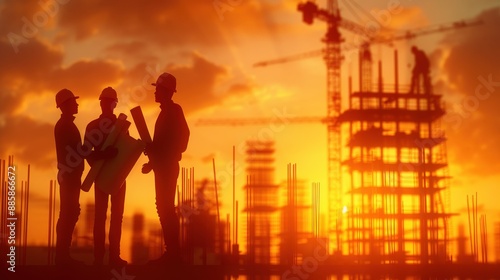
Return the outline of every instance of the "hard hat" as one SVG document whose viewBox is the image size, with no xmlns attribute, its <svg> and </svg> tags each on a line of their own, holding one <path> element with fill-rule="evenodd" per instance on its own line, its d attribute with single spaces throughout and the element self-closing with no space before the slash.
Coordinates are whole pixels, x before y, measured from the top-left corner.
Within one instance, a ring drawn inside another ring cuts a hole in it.
<svg viewBox="0 0 500 280">
<path fill-rule="evenodd" d="M 99 100 L 102 100 L 103 98 L 112 99 L 118 102 L 117 93 L 112 87 L 106 87 L 101 93 L 99 97 Z"/>
<path fill-rule="evenodd" d="M 61 89 L 56 95 L 56 107 L 58 108 L 64 103 L 69 100 L 79 98 L 79 96 L 75 96 L 70 90 L 66 89 Z"/>
<path fill-rule="evenodd" d="M 157 86 L 158 85 L 173 91 L 174 92 L 176 92 L 176 79 L 172 74 L 168 73 L 165 72 L 159 76 L 156 82 L 157 83 L 152 83 L 153 86 Z"/>
</svg>

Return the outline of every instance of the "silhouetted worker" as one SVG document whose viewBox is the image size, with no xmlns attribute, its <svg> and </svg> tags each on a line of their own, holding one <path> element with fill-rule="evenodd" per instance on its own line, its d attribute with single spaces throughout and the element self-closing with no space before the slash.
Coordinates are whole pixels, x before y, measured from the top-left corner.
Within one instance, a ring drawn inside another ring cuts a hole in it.
<svg viewBox="0 0 500 280">
<path fill-rule="evenodd" d="M 429 94 L 430 92 L 430 79 L 429 75 L 430 69 L 429 59 L 423 51 L 414 46 L 412 46 L 411 50 L 414 55 L 415 59 L 415 63 L 412 74 L 411 86 L 410 93 L 420 93 L 420 83 L 423 82 L 424 93 Z"/>
<path fill-rule="evenodd" d="M 59 216 L 56 227 L 57 234 L 55 263 L 59 266 L 67 266 L 82 265 L 83 263 L 72 258 L 69 252 L 74 229 L 79 217 L 80 211 L 79 199 L 80 195 L 81 178 L 84 168 L 84 157 L 76 151 L 81 151 L 82 145 L 82 141 L 80 133 L 74 122 L 74 115 L 78 113 L 78 104 L 75 100 L 80 97 L 74 95 L 69 89 L 62 89 L 56 95 L 56 107 L 60 109 L 62 113 L 60 118 L 56 124 L 54 131 L 58 168 L 58 176 L 60 199 L 60 209 Z"/>
<path fill-rule="evenodd" d="M 176 80 L 174 76 L 168 73 L 164 73 L 159 76 L 156 83 L 151 84 L 156 87 L 155 93 L 155 102 L 160 103 L 161 111 L 156 121 L 153 139 L 152 143 L 146 147 L 145 153 L 149 156 L 149 162 L 143 165 L 142 172 L 145 174 L 153 170 L 155 177 L 156 206 L 164 236 L 166 251 L 159 259 L 149 262 L 154 264 L 181 263 L 179 236 L 179 219 L 175 210 L 174 202 L 179 171 L 179 161 L 181 160 L 182 154 L 187 148 L 190 132 L 181 107 L 172 101 L 172 97 L 176 90 Z"/>
<path fill-rule="evenodd" d="M 96 182 L 94 189 L 95 201 L 95 216 L 93 233 L 94 235 L 94 265 L 103 265 L 105 250 L 105 232 L 106 217 L 109 197 L 111 197 L 111 216 L 109 234 L 109 258 L 108 263 L 112 266 L 123 266 L 128 263 L 120 257 L 120 245 L 126 188 L 125 181 L 118 192 L 109 195 L 101 190 L 101 186 Z M 115 147 L 109 147 L 103 151 L 101 151 L 103 145 L 117 119 L 114 110 L 117 104 L 118 100 L 116 91 L 110 87 L 106 87 L 101 93 L 99 97 L 102 114 L 96 119 L 90 122 L 87 126 L 85 134 L 85 143 L 89 143 L 93 150 L 87 158 L 91 166 L 96 160 L 113 158 L 118 152 Z"/>
</svg>

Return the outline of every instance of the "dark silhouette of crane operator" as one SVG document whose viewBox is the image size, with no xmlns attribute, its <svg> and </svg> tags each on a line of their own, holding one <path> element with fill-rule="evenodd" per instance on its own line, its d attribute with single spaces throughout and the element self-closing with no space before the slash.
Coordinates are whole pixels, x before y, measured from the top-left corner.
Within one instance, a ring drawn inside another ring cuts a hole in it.
<svg viewBox="0 0 500 280">
<path fill-rule="evenodd" d="M 414 46 L 412 46 L 411 50 L 414 55 L 415 59 L 415 63 L 412 74 L 410 93 L 420 93 L 421 83 L 423 83 L 423 92 L 430 95 L 430 79 L 429 75 L 430 69 L 430 65 L 429 60 L 426 54 L 420 49 Z"/>
</svg>

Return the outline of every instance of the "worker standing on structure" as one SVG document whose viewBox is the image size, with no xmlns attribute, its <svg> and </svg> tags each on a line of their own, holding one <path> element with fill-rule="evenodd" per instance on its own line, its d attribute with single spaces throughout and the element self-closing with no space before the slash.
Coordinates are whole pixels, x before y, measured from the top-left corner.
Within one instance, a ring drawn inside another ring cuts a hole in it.
<svg viewBox="0 0 500 280">
<path fill-rule="evenodd" d="M 412 74 L 410 93 L 420 93 L 421 83 L 423 81 L 423 89 L 425 94 L 430 94 L 430 76 L 429 78 L 430 67 L 429 60 L 426 54 L 421 50 L 414 46 L 412 46 L 411 50 L 415 57 L 415 63 Z"/>
</svg>

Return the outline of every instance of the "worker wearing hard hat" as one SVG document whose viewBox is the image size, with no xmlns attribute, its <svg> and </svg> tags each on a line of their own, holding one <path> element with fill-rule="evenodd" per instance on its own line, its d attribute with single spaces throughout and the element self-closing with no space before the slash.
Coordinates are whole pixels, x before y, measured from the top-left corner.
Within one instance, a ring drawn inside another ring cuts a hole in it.
<svg viewBox="0 0 500 280">
<path fill-rule="evenodd" d="M 82 265 L 83 263 L 73 259 L 70 255 L 70 248 L 72 235 L 80 213 L 80 207 L 79 200 L 80 194 L 81 178 L 84 168 L 84 161 L 83 156 L 77 153 L 81 150 L 82 142 L 80 133 L 74 122 L 74 115 L 78 113 L 78 104 L 76 101 L 79 97 L 74 95 L 69 89 L 62 89 L 56 95 L 56 107 L 60 109 L 62 113 L 60 118 L 55 126 L 54 132 L 57 158 L 58 168 L 58 174 L 57 178 L 59 183 L 60 201 L 60 210 L 56 228 L 57 237 L 56 242 L 56 250 L 55 263 L 59 266 L 67 266 Z"/>
<path fill-rule="evenodd" d="M 153 264 L 177 263 L 182 262 L 180 253 L 179 234 L 179 219 L 175 211 L 174 202 L 176 188 L 179 171 L 179 162 L 182 157 L 182 153 L 186 150 L 189 138 L 190 132 L 181 107 L 172 101 L 172 97 L 176 90 L 176 78 L 172 75 L 168 73 L 164 73 L 159 76 L 156 83 L 151 84 L 156 87 L 155 94 L 155 101 L 160 104 L 161 111 L 156 121 L 153 139 L 152 143 L 146 147 L 145 153 L 149 156 L 150 161 L 143 166 L 142 172 L 146 174 L 153 170 L 155 178 L 156 204 L 157 209 L 164 236 L 166 251 L 160 258 L 151 262 Z"/>
<path fill-rule="evenodd" d="M 111 196 L 111 216 L 109 234 L 109 248 L 108 263 L 112 266 L 123 266 L 128 263 L 120 257 L 120 248 L 122 221 L 123 217 L 126 187 L 124 182 L 119 191 L 110 195 L 101 190 L 101 186 L 97 182 L 94 188 L 95 202 L 95 216 L 93 232 L 94 242 L 94 265 L 100 266 L 104 264 L 105 248 L 105 231 L 106 217 L 109 198 Z M 117 92 L 111 87 L 104 88 L 99 97 L 102 114 L 96 119 L 92 121 L 87 125 L 85 135 L 85 143 L 91 146 L 93 150 L 86 159 L 91 166 L 96 160 L 113 158 L 118 152 L 117 148 L 111 146 L 101 151 L 103 145 L 117 119 L 114 110 L 118 101 Z"/>
<path fill-rule="evenodd" d="M 415 59 L 415 63 L 412 74 L 410 93 L 420 93 L 421 82 L 423 87 L 423 92 L 427 94 L 430 93 L 430 79 L 429 75 L 430 69 L 430 65 L 429 60 L 426 54 L 415 46 L 412 46 L 411 50 L 414 55 Z"/>
</svg>

